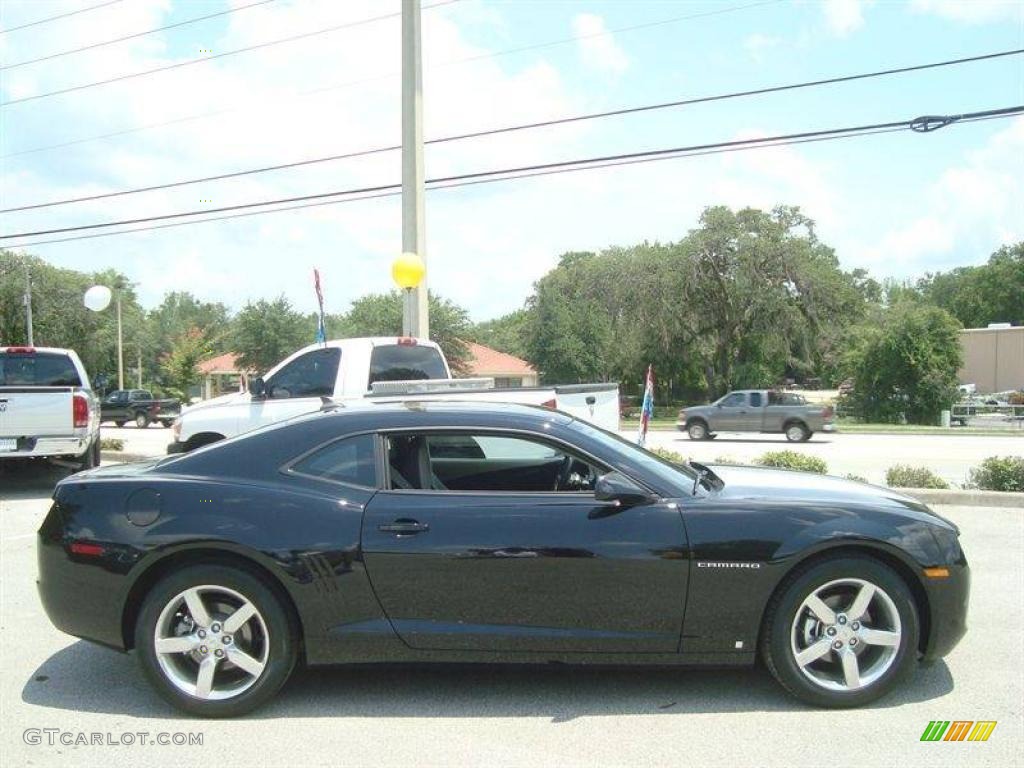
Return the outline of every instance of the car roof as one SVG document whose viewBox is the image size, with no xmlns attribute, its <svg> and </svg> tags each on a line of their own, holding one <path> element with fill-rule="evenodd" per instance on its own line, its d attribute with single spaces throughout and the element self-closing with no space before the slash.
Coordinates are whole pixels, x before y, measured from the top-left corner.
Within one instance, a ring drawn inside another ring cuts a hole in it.
<svg viewBox="0 0 1024 768">
<path fill-rule="evenodd" d="M 484 416 L 510 416 L 538 422 L 554 421 L 564 424 L 570 423 L 574 418 L 564 413 L 542 406 L 521 403 L 446 399 L 409 399 L 382 402 L 365 399 L 343 404 L 325 406 L 330 414 L 340 417 L 373 414 L 377 416 L 409 414 L 412 422 L 424 420 L 411 414 L 428 414 L 437 416 L 473 418 Z"/>
</svg>

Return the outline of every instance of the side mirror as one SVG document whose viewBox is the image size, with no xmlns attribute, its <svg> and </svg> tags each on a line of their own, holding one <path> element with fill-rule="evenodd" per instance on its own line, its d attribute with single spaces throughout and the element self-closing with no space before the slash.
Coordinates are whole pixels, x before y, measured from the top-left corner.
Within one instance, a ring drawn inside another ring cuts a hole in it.
<svg viewBox="0 0 1024 768">
<path fill-rule="evenodd" d="M 596 480 L 594 493 L 596 501 L 617 503 L 621 507 L 635 506 L 653 500 L 652 494 L 640 487 L 630 479 L 618 472 L 613 471 L 601 476 Z"/>
<path fill-rule="evenodd" d="M 261 399 L 265 398 L 267 394 L 266 385 L 262 377 L 256 377 L 251 379 L 250 378 L 248 390 L 254 399 Z"/>
</svg>

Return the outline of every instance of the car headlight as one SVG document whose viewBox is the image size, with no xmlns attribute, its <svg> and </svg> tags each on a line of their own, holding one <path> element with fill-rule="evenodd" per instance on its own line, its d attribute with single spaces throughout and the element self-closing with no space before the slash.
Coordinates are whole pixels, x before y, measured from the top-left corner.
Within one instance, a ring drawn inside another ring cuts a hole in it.
<svg viewBox="0 0 1024 768">
<path fill-rule="evenodd" d="M 180 417 L 175 418 L 172 424 L 172 434 L 175 441 L 179 441 L 180 437 L 182 422 Z"/>
</svg>

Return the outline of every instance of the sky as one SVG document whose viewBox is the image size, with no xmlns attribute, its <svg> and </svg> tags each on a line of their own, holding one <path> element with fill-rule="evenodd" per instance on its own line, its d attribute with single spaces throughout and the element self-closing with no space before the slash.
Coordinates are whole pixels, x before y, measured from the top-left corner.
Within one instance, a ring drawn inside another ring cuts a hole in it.
<svg viewBox="0 0 1024 768">
<path fill-rule="evenodd" d="M 20 30 L 17 25 L 98 4 L 98 0 L 4 0 L 0 13 L 0 101 L 23 100 L 0 108 L 0 198 L 5 208 L 127 189 L 401 143 L 399 0 L 275 0 L 194 24 L 32 64 L 19 62 L 250 4 L 255 0 L 129 0 Z M 1024 239 L 1024 117 L 952 125 L 929 134 L 908 132 L 672 160 L 427 192 L 426 253 L 430 289 L 466 307 L 475 321 L 490 319 L 522 306 L 534 282 L 554 266 L 560 253 L 681 239 L 707 206 L 800 206 L 846 269 L 865 267 L 877 278 L 915 278 L 927 272 L 983 263 L 999 246 Z M 425 0 L 423 14 L 425 137 L 430 138 L 585 113 L 1024 48 L 1024 3 L 1017 0 L 820 0 L 457 0 Z M 26 248 L 58 266 L 90 271 L 116 267 L 134 281 L 143 304 L 154 307 L 170 289 L 241 308 L 247 301 L 284 294 L 303 312 L 315 309 L 312 268 L 321 270 L 328 312 L 342 312 L 358 296 L 391 289 L 390 264 L 401 249 L 401 202 L 389 197 Z M 429 146 L 424 157 L 427 178 L 512 166 L 1024 105 L 1024 55 L 917 73 L 603 119 Z M 400 152 L 48 208 L 0 214 L 0 233 L 28 232 L 399 182 Z M 142 77 L 35 99 L 38 95 L 378 16 L 387 18 Z"/>
</svg>

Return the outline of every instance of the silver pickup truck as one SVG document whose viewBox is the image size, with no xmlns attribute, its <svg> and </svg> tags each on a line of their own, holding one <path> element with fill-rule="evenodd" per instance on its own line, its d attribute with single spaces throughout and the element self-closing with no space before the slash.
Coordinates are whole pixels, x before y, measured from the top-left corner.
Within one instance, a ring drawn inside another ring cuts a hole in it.
<svg viewBox="0 0 1024 768">
<path fill-rule="evenodd" d="M 801 395 L 789 392 L 769 390 L 736 390 L 708 405 L 688 407 L 680 411 L 677 425 L 680 430 L 686 431 L 691 439 L 700 440 L 715 438 L 717 432 L 784 433 L 790 442 L 807 441 L 816 431 L 831 432 L 835 430 L 833 407 L 809 404 Z"/>
</svg>

